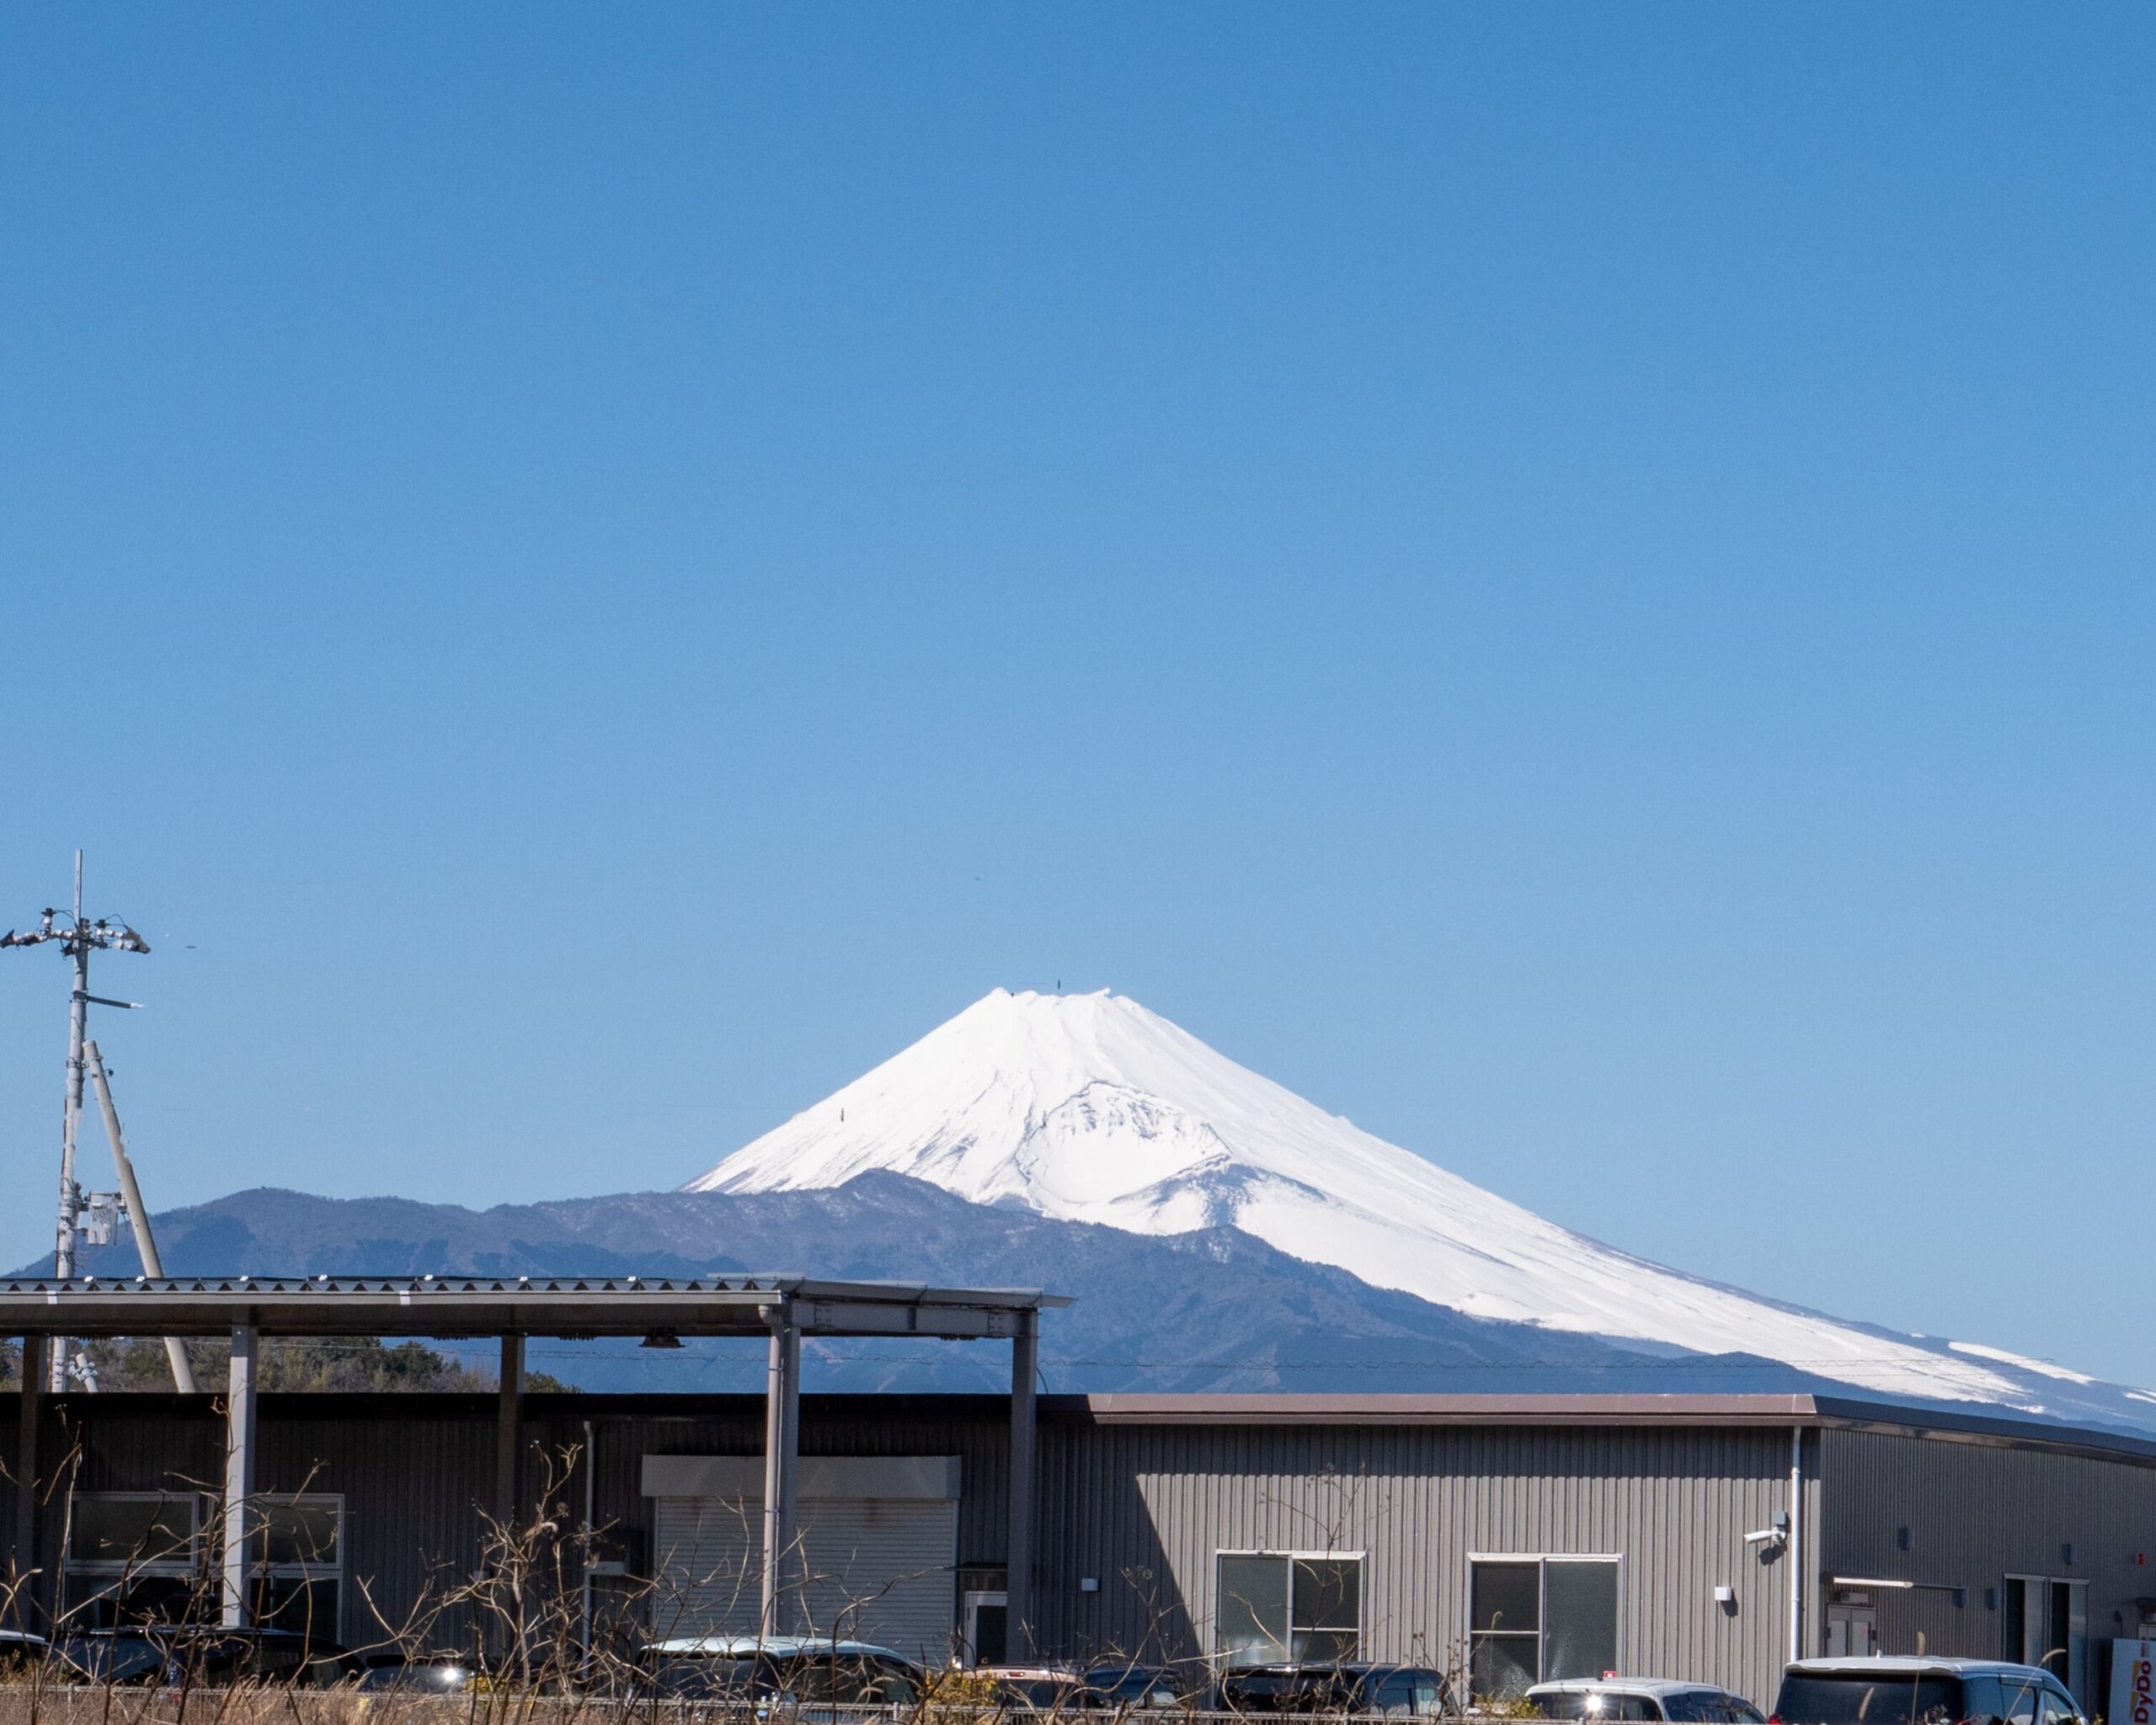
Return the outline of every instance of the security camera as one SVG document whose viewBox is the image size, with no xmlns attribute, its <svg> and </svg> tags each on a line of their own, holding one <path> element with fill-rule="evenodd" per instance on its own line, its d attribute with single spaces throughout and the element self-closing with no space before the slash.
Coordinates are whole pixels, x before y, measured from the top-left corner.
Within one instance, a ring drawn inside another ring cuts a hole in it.
<svg viewBox="0 0 2156 1725">
<path fill-rule="evenodd" d="M 1766 1543 L 1779 1544 L 1785 1541 L 1787 1536 L 1786 1530 L 1780 1527 L 1772 1527 L 1748 1532 L 1743 1537 L 1748 1545 Z"/>
</svg>

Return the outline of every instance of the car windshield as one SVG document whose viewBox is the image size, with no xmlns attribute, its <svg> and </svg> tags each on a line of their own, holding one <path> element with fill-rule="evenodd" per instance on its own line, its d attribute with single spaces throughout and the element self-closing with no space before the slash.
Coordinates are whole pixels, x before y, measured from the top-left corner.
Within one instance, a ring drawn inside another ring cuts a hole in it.
<svg viewBox="0 0 2156 1725">
<path fill-rule="evenodd" d="M 1961 1718 L 1961 1685 L 1957 1678 L 1938 1674 L 1905 1675 L 1790 1672 L 1784 1680 L 1774 1714 L 1787 1725 L 1935 1725 Z"/>
<path fill-rule="evenodd" d="M 1322 1669 L 1288 1672 L 1248 1672 L 1229 1674 L 1219 1684 L 1219 1701 L 1227 1711 L 1285 1713 L 1320 1713 L 1344 1712 L 1351 1699 L 1354 1679 L 1349 1674 Z"/>
<path fill-rule="evenodd" d="M 371 1666 L 360 1675 L 356 1686 L 362 1690 L 416 1693 L 451 1693 L 463 1690 L 472 1681 L 471 1669 L 451 1661 L 406 1664 L 386 1664 Z"/>
<path fill-rule="evenodd" d="M 122 1683 L 163 1675 L 168 1664 L 163 1647 L 150 1637 L 136 1632 L 114 1635 L 92 1635 L 70 1638 L 61 1644 L 60 1656 L 69 1666 L 95 1680 Z"/>
<path fill-rule="evenodd" d="M 647 1654 L 644 1665 L 654 1691 L 665 1699 L 738 1701 L 769 1698 L 779 1687 L 776 1675 L 767 1662 L 749 1656 Z"/>
<path fill-rule="evenodd" d="M 846 1653 L 797 1655 L 774 1662 L 781 1690 L 794 1701 L 850 1706 L 910 1705 L 918 1699 L 919 1687 L 909 1673 L 894 1662 L 867 1654 Z"/>
<path fill-rule="evenodd" d="M 172 1648 L 173 1662 L 191 1681 L 218 1684 L 249 1677 L 275 1680 L 296 1674 L 309 1664 L 307 1645 L 299 1638 L 227 1637 L 180 1637 Z"/>
<path fill-rule="evenodd" d="M 1165 1708 L 1177 1705 L 1179 1696 L 1175 1683 L 1164 1673 L 1134 1668 L 1107 1667 L 1097 1669 L 1086 1674 L 1086 1685 L 1103 1705 Z"/>
<path fill-rule="evenodd" d="M 1663 1715 L 1650 1698 L 1636 1695 L 1589 1690 L 1564 1690 L 1536 1694 L 1529 1698 L 1544 1717 L 1550 1719 L 1621 1722 L 1649 1722 L 1660 1720 Z"/>
<path fill-rule="evenodd" d="M 1045 1712 L 1070 1704 L 1079 1686 L 1074 1679 L 1004 1677 L 997 1681 L 998 1702 L 1006 1707 Z"/>
</svg>

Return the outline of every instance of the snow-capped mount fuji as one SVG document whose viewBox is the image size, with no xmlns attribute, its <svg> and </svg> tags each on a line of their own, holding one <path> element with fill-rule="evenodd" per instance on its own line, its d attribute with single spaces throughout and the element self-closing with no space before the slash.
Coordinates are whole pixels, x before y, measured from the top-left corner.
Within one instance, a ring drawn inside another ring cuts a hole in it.
<svg viewBox="0 0 2156 1725">
<path fill-rule="evenodd" d="M 684 1189 L 739 1194 L 835 1188 L 871 1171 L 907 1175 L 970 1200 L 1155 1236 L 1230 1226 L 1296 1258 L 1470 1315 L 1690 1354 L 1753 1355 L 1890 1397 L 1986 1403 L 2021 1413 L 2156 1425 L 2156 1397 L 1988 1348 L 1890 1334 L 1763 1299 L 1617 1251 L 1539 1217 L 1337 1117 L 1233 1061 L 1133 1001 L 1106 992 L 1070 996 L 996 991 L 832 1096 L 726 1158 Z"/>
</svg>

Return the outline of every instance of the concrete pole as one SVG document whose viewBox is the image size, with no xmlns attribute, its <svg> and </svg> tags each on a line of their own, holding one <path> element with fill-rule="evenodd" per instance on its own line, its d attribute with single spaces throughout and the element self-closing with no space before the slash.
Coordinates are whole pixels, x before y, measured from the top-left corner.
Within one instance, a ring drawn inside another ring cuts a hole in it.
<svg viewBox="0 0 2156 1725">
<path fill-rule="evenodd" d="M 797 1504 L 798 1465 L 800 1334 L 790 1304 L 782 1304 L 766 1311 L 771 1331 L 767 1380 L 763 1548 L 761 1633 L 768 1637 L 792 1632 L 798 1611 L 799 1563 Z"/>
<path fill-rule="evenodd" d="M 80 1204 L 75 1168 L 78 1124 L 83 1106 L 89 948 L 83 927 L 83 852 L 75 852 L 72 942 L 73 983 L 71 994 L 69 1051 L 63 1101 L 63 1144 L 56 1244 L 56 1276 L 63 1281 L 76 1274 L 77 1222 Z M 55 1394 L 65 1391 L 67 1360 L 71 1349 L 69 1338 L 55 1337 L 48 1370 L 48 1386 Z"/>
<path fill-rule="evenodd" d="M 520 1439 L 523 1413 L 525 1338 L 520 1335 L 504 1335 L 500 1339 L 499 1391 L 498 1405 L 495 1514 L 505 1529 L 514 1525 L 520 1512 Z"/>
<path fill-rule="evenodd" d="M 1038 1370 L 1038 1314 L 1028 1311 L 1019 1315 L 1019 1328 L 1013 1338 L 1006 1578 L 1006 1589 L 1009 1658 L 1023 1658 L 1034 1645 L 1032 1594 L 1035 1494 L 1036 1383 Z"/>
<path fill-rule="evenodd" d="M 115 1164 L 123 1204 L 127 1212 L 145 1275 L 163 1279 L 164 1272 L 124 1138 L 101 1056 L 94 1041 L 87 1041 L 83 1046 L 89 1074 L 99 1102 Z M 182 1341 L 168 1336 L 163 1341 L 176 1390 L 184 1394 L 195 1394 L 196 1386 Z"/>
<path fill-rule="evenodd" d="M 24 1335 L 22 1339 L 19 1435 L 17 1452 L 17 1502 L 14 1536 L 19 1569 L 35 1576 L 39 1567 L 39 1447 L 48 1342 L 42 1335 Z M 29 1620 L 37 1616 L 37 1599 L 45 1592 L 39 1575 L 28 1584 L 21 1596 L 27 1609 L 20 1613 L 22 1627 L 35 1630 L 41 1626 Z"/>
<path fill-rule="evenodd" d="M 243 1627 L 248 1622 L 252 1580 L 250 1559 L 253 1530 L 251 1501 L 255 1489 L 258 1334 L 251 1326 L 238 1326 L 232 1332 L 227 1413 L 227 1446 L 223 1512 L 222 1602 L 221 1623 L 226 1627 Z"/>
</svg>

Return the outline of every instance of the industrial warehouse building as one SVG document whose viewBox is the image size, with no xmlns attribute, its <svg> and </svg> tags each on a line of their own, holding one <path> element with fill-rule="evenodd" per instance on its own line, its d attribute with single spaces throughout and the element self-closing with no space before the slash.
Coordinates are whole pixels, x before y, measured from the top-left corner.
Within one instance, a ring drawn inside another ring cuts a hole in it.
<svg viewBox="0 0 2156 1725">
<path fill-rule="evenodd" d="M 1717 1682 L 1765 1701 L 1791 1653 L 1913 1652 L 2047 1660 L 2087 1702 L 2098 1701 L 2108 1640 L 2156 1629 L 2156 1444 L 2107 1434 L 1812 1396 L 1032 1396 L 1033 1306 L 1014 1295 L 944 1295 L 943 1334 L 1011 1337 L 1021 1370 L 1013 1396 L 799 1397 L 788 1433 L 784 1397 L 273 1396 L 253 1402 L 250 1489 L 263 1531 L 244 1554 L 250 1610 L 307 1613 L 357 1644 L 434 1587 L 482 1564 L 484 1518 L 506 1502 L 602 1530 L 591 1583 L 594 1634 L 758 1628 L 773 1434 L 799 1455 L 783 1482 L 803 1557 L 787 1583 L 799 1626 L 838 1627 L 928 1660 L 1001 1651 L 1213 1660 L 1352 1657 L 1457 1667 L 1487 1691 L 1606 1670 Z M 32 1396 L 0 1435 L 0 1457 L 19 1480 L 27 1446 L 43 1493 L 10 1493 L 9 1552 L 46 1578 L 41 1603 L 89 1616 L 149 1606 L 187 1586 L 190 1554 L 213 1537 L 235 1425 L 221 1396 Z M 822 1285 L 791 1293 L 799 1330 L 881 1321 Z M 484 1322 L 462 1312 L 456 1332 L 551 1332 L 513 1284 Z"/>
</svg>

